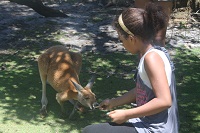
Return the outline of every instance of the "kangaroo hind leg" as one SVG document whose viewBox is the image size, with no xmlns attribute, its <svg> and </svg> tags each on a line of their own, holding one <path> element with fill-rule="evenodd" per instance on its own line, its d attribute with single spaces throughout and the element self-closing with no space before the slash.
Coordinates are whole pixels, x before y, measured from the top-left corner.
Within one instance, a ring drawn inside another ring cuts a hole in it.
<svg viewBox="0 0 200 133">
<path fill-rule="evenodd" d="M 48 65 L 45 57 L 42 57 L 45 55 L 41 55 L 39 59 L 38 60 L 38 64 L 40 76 L 42 84 L 42 97 L 41 101 L 42 107 L 40 110 L 40 113 L 42 116 L 43 117 L 47 115 L 47 111 L 46 109 L 48 102 L 46 95 L 46 88 L 47 76 L 47 72 L 48 68 L 47 70 Z"/>
</svg>

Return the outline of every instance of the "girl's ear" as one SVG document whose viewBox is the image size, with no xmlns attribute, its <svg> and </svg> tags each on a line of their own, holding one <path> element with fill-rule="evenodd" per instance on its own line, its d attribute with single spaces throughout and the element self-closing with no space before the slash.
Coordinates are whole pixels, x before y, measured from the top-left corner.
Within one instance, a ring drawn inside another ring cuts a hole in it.
<svg viewBox="0 0 200 133">
<path fill-rule="evenodd" d="M 135 41 L 135 36 L 131 35 L 129 35 L 129 39 L 132 41 Z"/>
</svg>

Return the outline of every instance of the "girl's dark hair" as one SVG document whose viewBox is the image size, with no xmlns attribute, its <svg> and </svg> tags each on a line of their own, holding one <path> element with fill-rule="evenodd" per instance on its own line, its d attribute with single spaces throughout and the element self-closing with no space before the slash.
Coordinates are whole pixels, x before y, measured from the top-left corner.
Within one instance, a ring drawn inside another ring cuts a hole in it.
<svg viewBox="0 0 200 133">
<path fill-rule="evenodd" d="M 161 29 L 167 26 L 167 16 L 164 12 L 161 6 L 158 6 L 158 5 L 151 2 L 149 2 L 146 6 L 145 10 L 138 8 L 129 8 L 123 11 L 122 14 L 122 19 L 124 23 L 125 26 L 136 36 L 140 37 L 144 42 L 148 42 L 152 40 L 157 32 Z M 114 26 L 120 33 L 126 37 L 128 37 L 128 33 L 125 32 L 121 27 L 118 22 L 118 16 L 114 21 Z"/>
</svg>

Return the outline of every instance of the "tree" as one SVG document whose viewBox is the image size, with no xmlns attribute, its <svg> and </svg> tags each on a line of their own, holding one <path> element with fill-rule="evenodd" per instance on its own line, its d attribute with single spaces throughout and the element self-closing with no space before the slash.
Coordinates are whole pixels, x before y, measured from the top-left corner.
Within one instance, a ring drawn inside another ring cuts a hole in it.
<svg viewBox="0 0 200 133">
<path fill-rule="evenodd" d="M 190 0 L 190 6 L 193 12 L 195 12 L 199 10 L 200 8 L 200 0 Z"/>
<path fill-rule="evenodd" d="M 44 5 L 41 0 L 10 0 L 8 1 L 16 3 L 18 4 L 25 5 L 31 8 L 36 12 L 41 15 L 45 17 L 68 17 L 67 15 L 62 12 L 58 10 L 53 9 Z"/>
<path fill-rule="evenodd" d="M 191 11 L 194 12 L 198 11 L 200 7 L 199 8 L 200 4 L 200 0 L 177 0 L 176 2 L 176 6 L 177 8 L 184 7 L 189 7 L 193 10 Z"/>
<path fill-rule="evenodd" d="M 101 4 L 106 7 L 113 6 L 113 5 L 122 6 L 129 6 L 134 3 L 132 2 L 135 0 L 99 0 L 99 4 Z"/>
<path fill-rule="evenodd" d="M 185 7 L 189 6 L 192 10 L 194 12 L 198 11 L 199 9 L 200 4 L 200 0 L 176 0 L 174 4 L 175 4 L 174 7 L 178 8 Z M 123 6 L 130 6 L 130 4 L 134 3 L 134 0 L 99 0 L 99 3 L 105 6 L 105 7 L 114 6 L 112 5 Z"/>
</svg>

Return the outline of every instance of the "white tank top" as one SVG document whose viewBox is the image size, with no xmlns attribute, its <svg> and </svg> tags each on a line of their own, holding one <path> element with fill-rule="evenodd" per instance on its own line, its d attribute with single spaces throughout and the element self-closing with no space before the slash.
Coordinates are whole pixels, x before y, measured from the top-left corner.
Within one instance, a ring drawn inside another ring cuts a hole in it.
<svg viewBox="0 0 200 133">
<path fill-rule="evenodd" d="M 137 106 L 141 106 L 148 102 L 152 99 L 155 98 L 155 95 L 148 77 L 144 66 L 144 57 L 150 52 L 155 52 L 159 54 L 162 59 L 164 63 L 165 70 L 167 77 L 168 82 L 170 89 L 172 100 L 172 106 L 169 108 L 158 113 L 153 115 L 136 118 L 129 119 L 129 122 L 131 122 L 139 133 L 151 133 L 149 132 L 156 133 L 178 133 L 179 126 L 178 117 L 178 109 L 176 95 L 176 85 L 174 71 L 175 69 L 173 63 L 170 58 L 169 55 L 165 49 L 161 47 L 155 48 L 157 49 L 152 49 L 148 50 L 140 60 L 140 62 L 138 66 L 138 70 L 136 82 L 136 102 Z"/>
<path fill-rule="evenodd" d="M 144 65 L 144 58 L 147 54 L 151 52 L 155 52 L 159 54 L 162 59 L 164 63 L 166 75 L 167 75 L 168 84 L 170 87 L 171 83 L 171 67 L 169 61 L 164 52 L 161 51 L 156 49 L 151 49 L 145 53 L 140 60 L 138 67 L 138 73 L 143 81 L 144 81 L 144 84 L 148 86 L 148 87 L 152 89 L 152 87 L 146 72 Z"/>
</svg>

